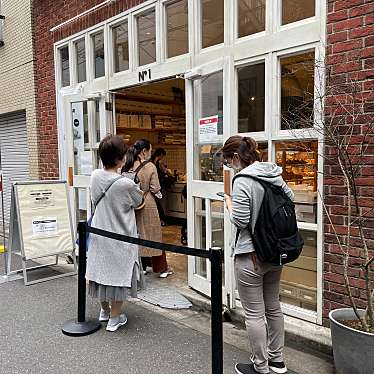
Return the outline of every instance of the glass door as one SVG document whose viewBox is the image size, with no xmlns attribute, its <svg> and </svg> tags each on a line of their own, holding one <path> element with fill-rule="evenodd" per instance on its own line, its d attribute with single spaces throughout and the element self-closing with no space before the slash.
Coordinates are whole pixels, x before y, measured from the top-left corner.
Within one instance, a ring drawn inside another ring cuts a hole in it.
<svg viewBox="0 0 374 374">
<path fill-rule="evenodd" d="M 67 164 L 67 177 L 69 184 L 72 188 L 71 195 L 73 217 L 76 227 L 79 220 L 86 220 L 91 214 L 91 204 L 89 187 L 90 183 L 90 178 L 92 171 L 100 166 L 98 151 L 98 147 L 101 139 L 108 133 L 112 132 L 112 112 L 111 97 L 101 96 L 94 99 L 87 100 L 83 100 L 79 97 L 70 97 L 65 99 L 66 122 L 66 128 L 67 140 L 66 144 Z"/>
<path fill-rule="evenodd" d="M 219 153 L 224 141 L 226 124 L 225 115 L 225 96 L 226 65 L 223 59 L 201 67 L 186 74 L 187 145 L 188 195 L 188 239 L 189 245 L 199 248 L 208 250 L 213 247 L 221 247 L 225 252 L 225 260 L 227 249 L 227 219 L 223 201 L 216 193 L 224 191 L 222 158 Z M 209 260 L 189 257 L 188 283 L 190 287 L 210 297 L 211 268 Z M 225 301 L 230 289 L 228 282 L 229 278 L 224 270 L 223 281 L 224 287 L 223 291 Z"/>
</svg>

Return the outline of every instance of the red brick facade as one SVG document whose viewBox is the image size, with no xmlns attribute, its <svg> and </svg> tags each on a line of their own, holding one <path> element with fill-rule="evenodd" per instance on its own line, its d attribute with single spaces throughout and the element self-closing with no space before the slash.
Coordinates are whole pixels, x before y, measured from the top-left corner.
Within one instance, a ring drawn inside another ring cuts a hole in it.
<svg viewBox="0 0 374 374">
<path fill-rule="evenodd" d="M 374 114 L 374 2 L 370 0 L 337 0 L 328 2 L 327 36 L 327 63 L 331 76 L 331 84 L 340 83 L 344 84 L 352 80 L 357 83 L 362 95 L 366 98 L 364 108 L 365 113 L 356 122 L 354 134 L 351 140 L 352 150 L 362 141 L 365 125 Z M 323 315 L 326 319 L 329 310 L 349 305 L 347 292 L 344 286 L 343 271 L 343 256 L 338 246 L 331 226 L 325 220 L 324 271 L 324 300 Z M 347 232 L 345 225 L 347 221 L 347 211 L 346 206 L 347 192 L 344 187 L 339 186 L 340 182 L 332 177 L 337 171 L 326 162 L 324 171 L 325 177 L 325 191 L 327 207 L 343 243 Z M 374 142 L 367 149 L 364 165 L 357 181 L 359 186 L 360 204 L 363 208 L 374 208 Z M 357 236 L 353 240 L 353 247 L 349 271 L 350 282 L 353 287 L 353 295 L 358 301 L 358 306 L 364 306 L 362 300 L 366 298 L 364 290 L 365 285 L 359 265 L 363 263 L 360 258 L 362 244 L 358 237 L 358 232 L 352 232 Z M 366 235 L 369 240 L 369 247 L 374 251 L 374 218 L 366 223 L 367 230 Z M 334 154 L 335 150 L 327 146 L 325 154 Z M 349 123 L 350 116 L 342 114 L 345 123 Z M 373 211 L 370 217 L 374 217 Z"/>
<path fill-rule="evenodd" d="M 54 57 L 53 47 L 54 43 L 124 11 L 143 2 L 145 0 L 118 0 L 113 4 L 105 6 L 74 21 L 54 32 L 50 32 L 51 28 L 103 2 L 103 0 L 34 0 L 33 11 L 36 66 L 36 79 L 37 111 L 39 127 L 38 133 L 39 143 L 39 158 L 40 176 L 44 179 L 54 179 L 59 177 L 58 154 L 58 139 L 56 119 L 56 107 Z"/>
</svg>

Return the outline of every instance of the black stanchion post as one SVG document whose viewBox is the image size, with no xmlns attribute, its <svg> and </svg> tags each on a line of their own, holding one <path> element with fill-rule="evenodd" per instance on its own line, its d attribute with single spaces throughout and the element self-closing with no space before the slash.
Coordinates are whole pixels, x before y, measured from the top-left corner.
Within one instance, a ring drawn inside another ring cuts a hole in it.
<svg viewBox="0 0 374 374">
<path fill-rule="evenodd" d="M 87 245 L 86 241 L 87 233 L 87 227 L 85 222 L 80 222 L 78 226 L 79 244 L 78 274 L 78 317 L 77 322 L 85 322 L 86 302 L 86 282 L 85 278 L 86 268 L 86 259 Z"/>
<path fill-rule="evenodd" d="M 79 222 L 78 228 L 79 242 L 79 252 L 78 275 L 78 318 L 67 321 L 63 326 L 62 331 L 65 335 L 72 336 L 83 336 L 91 334 L 95 332 L 101 328 L 101 323 L 97 320 L 86 320 L 85 316 L 86 302 L 86 281 L 85 277 L 86 269 L 86 258 L 87 246 L 86 242 L 87 232 L 87 222 Z"/>
<path fill-rule="evenodd" d="M 212 248 L 210 260 L 211 260 L 211 332 L 212 366 L 212 374 L 223 374 L 223 329 L 222 322 L 223 324 L 222 313 L 222 252 L 220 248 Z"/>
</svg>

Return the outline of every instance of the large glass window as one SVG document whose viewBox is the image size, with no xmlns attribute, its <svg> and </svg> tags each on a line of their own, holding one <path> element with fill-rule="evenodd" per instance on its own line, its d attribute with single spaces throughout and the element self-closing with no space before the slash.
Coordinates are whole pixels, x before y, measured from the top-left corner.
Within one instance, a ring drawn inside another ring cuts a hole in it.
<svg viewBox="0 0 374 374">
<path fill-rule="evenodd" d="M 166 5 L 167 29 L 167 57 L 169 58 L 188 53 L 188 0 L 182 0 Z"/>
<path fill-rule="evenodd" d="M 239 110 L 238 127 L 239 133 L 262 131 L 265 129 L 265 63 L 258 63 L 260 64 L 251 65 L 244 67 L 238 69 L 238 90 Z"/>
<path fill-rule="evenodd" d="M 77 75 L 77 79 L 78 83 L 80 83 L 86 81 L 86 56 L 85 45 L 85 41 L 86 40 L 82 39 L 75 43 L 76 61 Z"/>
<path fill-rule="evenodd" d="M 93 38 L 94 54 L 94 60 L 95 78 L 97 78 L 105 76 L 105 62 L 104 41 L 104 34 L 105 33 L 101 32 L 96 34 L 91 38 Z"/>
<path fill-rule="evenodd" d="M 197 198 L 194 199 L 195 207 L 195 236 L 196 234 L 195 243 L 196 247 L 202 249 L 206 249 L 207 242 L 206 237 L 206 205 L 205 199 Z M 207 278 L 207 260 L 203 258 L 199 258 L 195 257 L 195 273 L 203 278 Z"/>
<path fill-rule="evenodd" d="M 156 34 L 155 13 L 155 9 L 139 16 L 137 20 L 138 32 L 138 50 L 139 66 L 146 65 L 152 63 L 156 61 Z"/>
<path fill-rule="evenodd" d="M 202 48 L 204 48 L 219 44 L 224 42 L 224 0 L 201 0 L 202 26 Z"/>
<path fill-rule="evenodd" d="M 194 90 L 197 100 L 196 104 L 197 106 L 196 110 L 197 116 L 195 120 L 195 137 L 198 149 L 195 155 L 196 159 L 195 177 L 201 180 L 222 182 L 223 178 L 223 173 L 222 162 L 216 153 L 222 148 L 223 138 L 223 72 L 221 71 L 210 75 L 194 82 Z"/>
<path fill-rule="evenodd" d="M 282 273 L 280 291 L 280 298 L 282 302 L 300 307 L 306 309 L 316 311 L 317 307 L 317 233 L 312 231 L 300 230 L 304 240 L 304 244 L 302 252 L 299 258 L 295 261 L 284 266 Z"/>
<path fill-rule="evenodd" d="M 128 23 L 127 21 L 113 28 L 112 32 L 113 38 L 114 62 L 114 72 L 116 73 L 122 71 L 129 70 L 129 53 L 128 30 Z"/>
<path fill-rule="evenodd" d="M 101 139 L 100 132 L 100 102 L 97 100 L 95 100 L 95 133 L 94 131 L 95 140 L 98 144 L 99 143 Z"/>
<path fill-rule="evenodd" d="M 294 22 L 311 17 L 315 16 L 315 0 L 282 0 L 282 25 Z"/>
<path fill-rule="evenodd" d="M 266 14 L 266 0 L 238 0 L 238 38 L 254 34 L 265 30 Z"/>
<path fill-rule="evenodd" d="M 317 179 L 318 145 L 317 141 L 289 141 L 276 143 L 276 161 L 278 165 L 282 166 L 283 170 L 283 177 L 289 186 L 293 191 L 295 196 L 296 212 L 297 218 L 299 222 L 317 223 Z"/>
<path fill-rule="evenodd" d="M 280 59 L 281 69 L 281 126 L 282 130 L 290 130 L 311 127 L 313 126 L 314 96 L 314 82 L 315 60 L 315 55 L 314 51 Z"/>
<path fill-rule="evenodd" d="M 70 75 L 69 54 L 69 47 L 67 46 L 60 49 L 60 56 L 61 76 L 61 83 L 62 87 L 65 87 L 70 85 Z"/>
</svg>

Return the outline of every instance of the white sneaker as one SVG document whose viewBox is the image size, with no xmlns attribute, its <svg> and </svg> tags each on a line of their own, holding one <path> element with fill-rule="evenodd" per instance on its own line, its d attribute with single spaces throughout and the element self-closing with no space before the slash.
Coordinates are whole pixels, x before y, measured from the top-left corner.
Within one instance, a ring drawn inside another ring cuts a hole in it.
<svg viewBox="0 0 374 374">
<path fill-rule="evenodd" d="M 106 322 L 108 321 L 110 317 L 110 313 L 106 311 L 103 309 L 100 310 L 99 321 L 102 322 Z"/>
<path fill-rule="evenodd" d="M 120 327 L 126 324 L 127 322 L 127 318 L 125 314 L 121 314 L 120 316 L 110 318 L 107 325 L 106 330 L 112 332 L 116 331 Z"/>
<path fill-rule="evenodd" d="M 166 278 L 170 275 L 174 274 L 175 273 L 171 270 L 168 270 L 168 271 L 160 273 L 159 278 Z"/>
</svg>

